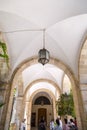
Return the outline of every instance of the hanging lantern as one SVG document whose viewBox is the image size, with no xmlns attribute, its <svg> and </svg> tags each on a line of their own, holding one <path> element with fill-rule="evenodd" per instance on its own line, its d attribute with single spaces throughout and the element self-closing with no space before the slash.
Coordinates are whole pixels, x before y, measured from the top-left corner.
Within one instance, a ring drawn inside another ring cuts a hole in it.
<svg viewBox="0 0 87 130">
<path fill-rule="evenodd" d="M 44 48 L 42 50 L 41 48 L 38 54 L 39 56 L 38 62 L 39 62 L 43 65 L 44 65 L 49 62 L 50 56 L 49 51 Z"/>
<path fill-rule="evenodd" d="M 44 65 L 49 62 L 50 56 L 50 55 L 49 51 L 45 49 L 45 28 L 43 31 L 43 49 L 40 49 L 38 53 L 38 62 L 42 64 L 43 65 Z"/>
</svg>

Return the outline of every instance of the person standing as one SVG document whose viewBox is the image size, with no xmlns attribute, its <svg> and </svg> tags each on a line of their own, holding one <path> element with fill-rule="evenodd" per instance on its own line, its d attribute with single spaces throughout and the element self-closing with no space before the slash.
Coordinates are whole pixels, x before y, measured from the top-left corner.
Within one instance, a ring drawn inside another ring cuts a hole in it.
<svg viewBox="0 0 87 130">
<path fill-rule="evenodd" d="M 54 130 L 54 121 L 53 118 L 50 122 L 50 130 Z"/>
<path fill-rule="evenodd" d="M 26 124 L 25 123 L 26 119 L 24 119 L 21 123 L 21 130 L 26 130 Z"/>
<path fill-rule="evenodd" d="M 56 119 L 56 127 L 55 125 L 54 130 L 62 130 L 61 126 L 60 125 L 60 120 L 58 119 Z"/>
<path fill-rule="evenodd" d="M 42 121 L 40 121 L 38 130 L 46 130 L 45 123 L 43 119 L 40 120 Z"/>
<path fill-rule="evenodd" d="M 59 119 L 61 129 L 63 129 L 63 126 L 62 121 L 60 116 Z"/>
<path fill-rule="evenodd" d="M 70 130 L 70 127 L 69 127 L 67 119 L 65 117 L 64 121 L 63 130 Z"/>
</svg>

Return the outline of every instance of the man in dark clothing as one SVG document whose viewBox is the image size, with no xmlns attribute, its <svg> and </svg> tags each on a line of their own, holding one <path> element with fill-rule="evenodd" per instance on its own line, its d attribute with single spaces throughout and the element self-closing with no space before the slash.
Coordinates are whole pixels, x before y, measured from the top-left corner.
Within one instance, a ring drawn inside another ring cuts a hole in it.
<svg viewBox="0 0 87 130">
<path fill-rule="evenodd" d="M 41 120 L 39 124 L 39 130 L 46 130 L 44 120 Z"/>
</svg>

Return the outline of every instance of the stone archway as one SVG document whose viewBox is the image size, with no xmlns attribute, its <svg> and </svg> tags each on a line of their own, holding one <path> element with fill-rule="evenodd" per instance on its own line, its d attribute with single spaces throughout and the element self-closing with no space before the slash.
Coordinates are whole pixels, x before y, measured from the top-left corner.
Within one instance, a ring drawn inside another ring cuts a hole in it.
<svg viewBox="0 0 87 130">
<path fill-rule="evenodd" d="M 83 127 L 85 130 L 85 126 L 82 124 L 84 124 L 82 120 L 80 119 L 84 118 L 84 114 L 83 116 L 84 111 L 82 109 L 82 105 L 80 92 L 79 83 L 77 79 L 75 77 L 71 69 L 64 64 L 60 61 L 56 59 L 51 58 L 50 60 L 50 64 L 52 64 L 63 70 L 70 79 L 71 81 L 72 87 L 73 85 L 72 91 L 73 89 L 73 94 L 75 107 L 76 115 L 78 118 L 77 118 L 79 130 L 83 130 Z M 29 59 L 24 62 L 16 68 L 12 76 L 11 83 L 11 91 L 10 100 L 8 108 L 7 116 L 6 120 L 6 124 L 5 128 L 8 128 L 10 119 L 11 111 L 12 110 L 8 110 L 13 107 L 12 106 L 12 102 L 13 92 L 14 84 L 16 81 L 16 80 L 22 71 L 29 66 L 31 66 L 33 64 L 37 63 L 37 58 L 34 58 L 30 59 L 29 61 Z"/>
<path fill-rule="evenodd" d="M 51 105 L 52 109 L 51 111 L 53 111 L 53 117 L 52 118 L 56 119 L 57 114 L 56 116 L 56 110 L 55 103 L 56 99 L 52 92 L 46 89 L 42 89 L 44 90 L 40 89 L 38 90 L 37 90 L 31 94 L 33 95 L 30 96 L 30 98 L 28 98 L 26 93 L 28 92 L 27 90 L 24 97 L 25 101 L 25 105 L 27 109 L 26 108 L 27 112 L 26 110 L 27 116 L 26 115 L 27 121 L 27 130 L 30 130 L 31 126 L 30 123 L 31 125 L 31 118 L 32 106 L 32 102 L 36 94 L 43 92 L 42 91 L 47 93 L 50 97 L 51 99 L 52 97 L 52 100 L 53 104 L 51 104 L 52 106 Z M 47 115 L 49 112 L 51 113 L 49 110 L 50 105 L 47 109 L 47 106 L 44 106 L 44 108 L 48 111 Z M 50 119 L 50 115 L 47 116 L 49 116 L 47 120 L 47 124 L 49 124 Z M 39 109 L 37 108 L 43 108 L 43 106 L 38 106 L 40 107 L 35 108 L 34 107 L 35 111 Z M 36 124 L 38 124 L 38 115 L 36 118 Z M 50 96 L 49 94 L 50 92 Z"/>
<path fill-rule="evenodd" d="M 80 52 L 79 61 L 79 74 L 80 88 L 82 99 L 84 112 L 84 116 L 83 121 L 86 128 L 87 128 L 87 107 L 86 109 L 87 105 L 87 95 L 86 97 L 87 93 L 87 35 L 85 39 L 84 41 Z M 87 34 L 87 32 L 85 33 Z"/>
</svg>

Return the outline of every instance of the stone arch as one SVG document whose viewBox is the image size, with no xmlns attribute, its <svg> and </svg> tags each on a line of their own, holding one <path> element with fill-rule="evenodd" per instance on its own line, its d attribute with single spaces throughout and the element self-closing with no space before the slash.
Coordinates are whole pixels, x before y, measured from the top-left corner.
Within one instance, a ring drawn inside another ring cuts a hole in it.
<svg viewBox="0 0 87 130">
<path fill-rule="evenodd" d="M 82 100 L 83 105 L 82 103 L 83 107 L 84 115 L 84 124 L 87 129 L 87 107 L 86 109 L 87 103 L 87 97 L 86 99 L 87 95 L 86 97 L 87 93 L 87 32 L 86 30 L 84 37 L 83 38 L 83 42 L 81 43 L 83 43 L 81 48 L 79 58 L 79 63 L 78 61 L 79 65 L 78 64 L 79 68 L 78 66 L 79 72 L 79 76 L 80 88 Z"/>
<path fill-rule="evenodd" d="M 35 84 L 39 82 L 47 82 L 53 85 L 56 89 L 58 93 L 61 93 L 61 91 L 57 84 L 52 81 L 51 81 L 47 79 L 40 79 L 35 81 L 34 81 L 29 85 L 28 86 L 25 91 L 24 96 L 24 100 L 26 101 L 23 101 L 28 103 L 26 104 L 29 104 L 28 108 L 30 105 L 30 109 L 29 107 L 28 110 L 31 110 L 31 105 L 33 99 L 36 94 L 42 91 L 42 90 L 43 89 L 35 90 L 35 93 L 34 91 L 32 95 L 29 95 L 31 96 L 26 98 L 29 88 L 30 88 Z M 52 92 L 50 91 L 52 90 L 44 89 L 43 90 L 44 92 L 49 93 L 47 94 L 51 97 L 49 98 L 53 98 L 53 106 L 54 104 L 53 108 L 55 108 L 55 103 L 56 99 Z M 54 109 L 54 119 L 56 119 L 56 109 Z M 30 119 L 29 117 L 28 119 L 30 122 L 31 117 L 30 118 L 31 113 L 30 112 L 32 111 L 28 112 L 29 114 Z M 29 130 L 30 128 L 30 126 L 28 125 Z M 28 122 L 29 125 L 31 123 L 29 122 Z M 49 94 L 50 92 L 50 96 Z"/>
<path fill-rule="evenodd" d="M 43 93 L 44 91 L 42 89 L 42 92 L 40 92 L 35 95 L 34 95 L 33 99 L 32 104 L 36 104 L 36 101 L 40 98 L 38 97 L 43 97 L 43 96 L 47 98 L 48 101 L 49 99 L 49 103 L 52 104 L 52 101 L 49 94 L 47 92 Z"/>
<path fill-rule="evenodd" d="M 26 108 L 27 106 L 27 116 L 28 114 L 27 118 L 27 122 L 28 120 L 27 125 L 28 130 L 30 130 L 31 125 L 30 127 L 31 115 L 32 103 L 33 99 L 37 93 L 38 94 L 40 92 L 42 92 L 42 89 L 40 89 L 35 91 L 34 91 L 32 95 L 30 96 L 29 100 L 26 100 L 26 96 L 27 94 L 26 93 L 29 91 L 25 91 L 27 92 L 24 94 L 24 99 L 26 103 L 25 104 Z M 54 119 L 56 119 L 56 112 L 55 103 L 56 99 L 52 92 L 50 90 L 44 89 L 43 88 L 43 92 L 46 92 L 50 97 L 51 98 L 53 99 L 53 108 L 55 108 L 53 112 L 54 112 L 53 115 L 54 115 Z M 49 94 L 50 92 L 50 96 Z"/>
<path fill-rule="evenodd" d="M 57 90 L 57 92 L 58 90 L 61 95 L 61 91 L 59 87 L 55 82 L 48 79 L 39 79 L 37 80 L 36 80 L 30 83 L 26 88 L 24 95 L 25 95 L 25 94 L 30 87 L 39 82 L 46 82 L 53 85 L 54 87 L 55 85 L 55 87 Z"/>
<path fill-rule="evenodd" d="M 63 94 L 63 83 L 65 75 L 65 72 L 62 77 L 62 80 L 61 91 Z"/>
<path fill-rule="evenodd" d="M 73 87 L 72 89 L 73 91 L 74 102 L 75 106 L 76 116 L 78 117 L 77 122 L 78 120 L 78 128 L 81 130 L 84 128 L 85 130 L 85 126 L 82 124 L 84 124 L 82 119 L 84 119 L 83 112 L 81 107 L 82 105 L 81 98 L 80 94 L 79 83 L 72 71 L 69 67 L 59 60 L 54 58 L 51 58 L 49 63 L 54 65 L 59 68 L 63 70 L 65 73 L 70 79 L 71 83 Z M 12 95 L 14 85 L 13 87 L 13 85 L 15 81 L 17 76 L 26 68 L 28 67 L 26 66 L 30 66 L 36 63 L 38 63 L 37 57 L 32 57 L 34 58 L 28 59 L 22 63 L 14 70 L 11 80 L 11 87 L 12 85 L 11 91 L 10 100 L 8 108 L 8 115 L 6 119 L 9 119 L 9 120 L 6 120 L 8 126 L 10 119 L 11 110 L 10 112 L 9 109 L 11 106 L 12 108 L 12 99 L 13 93 Z"/>
<path fill-rule="evenodd" d="M 63 77 L 62 77 L 62 93 L 66 93 L 64 91 L 67 91 L 69 93 L 72 88 L 72 86 L 71 86 L 71 82 L 68 76 L 66 74 L 63 74 Z M 64 81 L 67 78 L 68 83 L 70 83 L 68 85 L 70 85 L 70 86 L 66 86 L 66 85 L 64 86 Z M 66 87 L 68 87 L 67 89 Z M 64 89 L 65 86 L 65 89 Z M 70 87 L 71 87 L 71 88 Z M 66 90 L 65 90 L 66 89 Z"/>
<path fill-rule="evenodd" d="M 81 83 L 85 83 L 86 85 L 87 77 L 86 79 L 87 75 L 87 36 L 86 39 L 85 39 L 80 52 L 79 59 L 79 79 Z"/>
<path fill-rule="evenodd" d="M 38 89 L 40 90 L 37 90 L 30 96 L 29 101 L 32 101 L 33 97 L 34 99 L 34 95 L 36 95 L 38 93 L 42 91 L 42 89 Z M 48 93 L 49 94 L 48 92 L 50 92 L 50 95 L 48 96 L 53 97 L 56 101 L 56 99 L 52 92 L 46 89 L 43 89 L 43 91 Z"/>
</svg>

